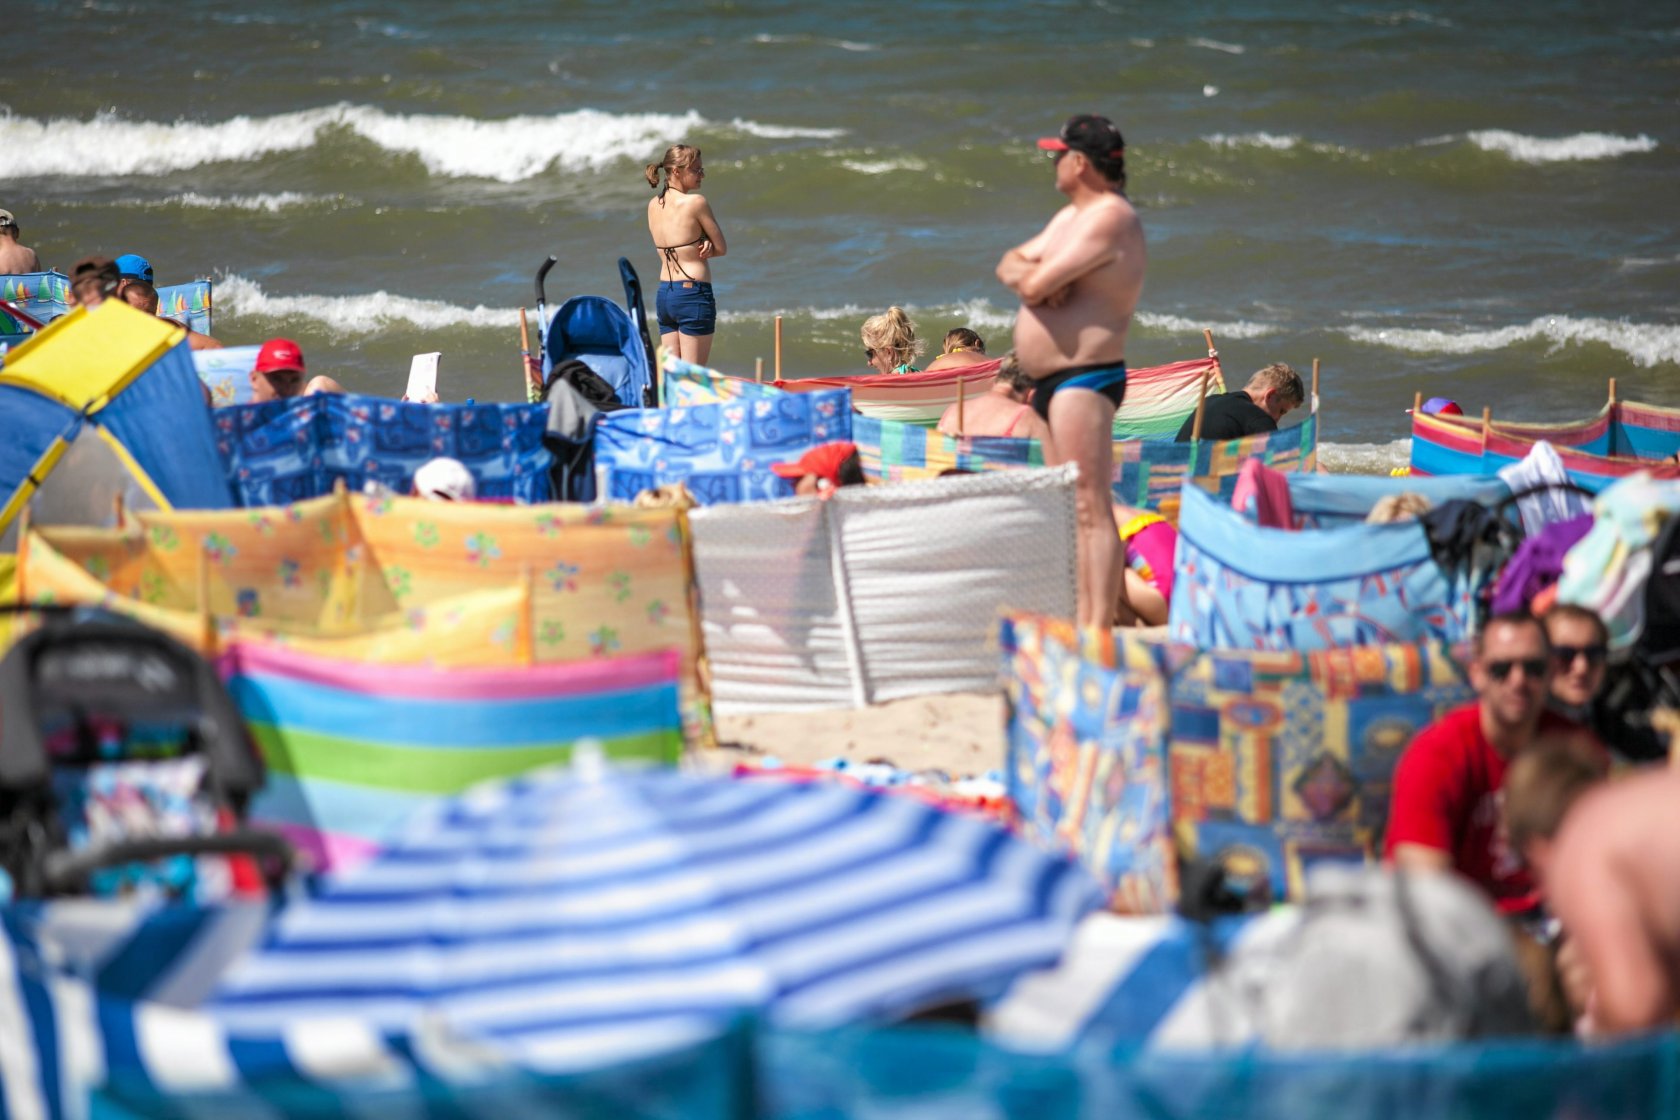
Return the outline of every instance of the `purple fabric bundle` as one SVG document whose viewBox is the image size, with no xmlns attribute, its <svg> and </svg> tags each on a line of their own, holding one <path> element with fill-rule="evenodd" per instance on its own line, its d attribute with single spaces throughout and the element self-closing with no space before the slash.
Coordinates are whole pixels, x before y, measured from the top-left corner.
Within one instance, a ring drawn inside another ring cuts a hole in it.
<svg viewBox="0 0 1680 1120">
<path fill-rule="evenodd" d="M 1589 531 L 1593 523 L 1592 514 L 1586 514 L 1567 520 L 1548 524 L 1539 534 L 1525 538 L 1500 575 L 1493 594 L 1492 609 L 1497 614 L 1525 609 L 1537 594 L 1556 583 L 1561 576 L 1565 554 Z"/>
</svg>

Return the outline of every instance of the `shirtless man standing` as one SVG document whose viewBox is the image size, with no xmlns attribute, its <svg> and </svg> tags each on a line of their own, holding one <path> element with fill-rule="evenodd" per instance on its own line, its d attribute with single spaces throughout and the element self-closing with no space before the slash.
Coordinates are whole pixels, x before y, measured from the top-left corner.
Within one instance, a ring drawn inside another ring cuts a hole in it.
<svg viewBox="0 0 1680 1120">
<path fill-rule="evenodd" d="M 1124 393 L 1126 336 L 1143 284 L 1147 258 L 1140 218 L 1124 195 L 1123 137 L 1109 119 L 1084 113 L 1069 119 L 1058 136 L 1037 141 L 1055 162 L 1056 188 L 1070 199 L 1040 234 L 1003 255 L 996 276 L 1022 299 L 1014 333 L 1015 351 L 1025 372 L 1036 382 L 1031 404 L 1050 427 L 1047 460 L 1078 463 L 1079 572 L 1077 621 L 1086 626 L 1109 628 L 1121 587 L 1121 551 L 1112 509 L 1112 422 Z"/>
<path fill-rule="evenodd" d="M 0 209 L 0 275 L 26 274 L 42 271 L 39 259 L 34 250 L 19 243 L 20 229 L 14 215 L 8 210 Z"/>
</svg>

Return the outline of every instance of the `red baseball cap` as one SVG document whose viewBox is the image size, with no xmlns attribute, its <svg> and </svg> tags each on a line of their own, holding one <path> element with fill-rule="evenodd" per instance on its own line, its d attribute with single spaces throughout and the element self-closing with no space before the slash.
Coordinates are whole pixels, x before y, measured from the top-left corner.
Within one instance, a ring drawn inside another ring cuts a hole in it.
<svg viewBox="0 0 1680 1120">
<path fill-rule="evenodd" d="M 253 367 L 253 373 L 264 374 L 279 371 L 294 370 L 300 373 L 306 372 L 305 360 L 299 345 L 290 339 L 276 338 L 263 343 Z"/>
<path fill-rule="evenodd" d="M 845 461 L 857 452 L 857 446 L 849 441 L 837 441 L 817 446 L 793 463 L 774 463 L 770 465 L 771 471 L 781 477 L 796 481 L 810 474 L 827 480 L 832 487 L 838 488 L 841 484 L 839 477 L 840 468 Z"/>
</svg>

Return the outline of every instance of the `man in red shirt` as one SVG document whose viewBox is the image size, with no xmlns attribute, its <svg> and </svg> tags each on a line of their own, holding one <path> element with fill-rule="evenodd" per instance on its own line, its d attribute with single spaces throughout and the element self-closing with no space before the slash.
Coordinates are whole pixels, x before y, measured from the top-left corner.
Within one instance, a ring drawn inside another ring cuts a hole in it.
<svg viewBox="0 0 1680 1120">
<path fill-rule="evenodd" d="M 1577 725 L 1545 710 L 1554 667 L 1546 632 L 1539 620 L 1520 614 L 1495 616 L 1480 634 L 1469 673 L 1479 701 L 1454 710 L 1417 734 L 1404 753 L 1394 773 L 1385 854 L 1394 865 L 1409 870 L 1455 870 L 1486 890 L 1503 914 L 1520 914 L 1539 904 L 1538 891 L 1520 855 L 1507 844 L 1502 821 L 1501 798 L 1507 764 L 1518 754 L 1546 735 L 1589 735 Z M 1604 749 L 1593 741 L 1593 750 L 1602 756 Z"/>
</svg>

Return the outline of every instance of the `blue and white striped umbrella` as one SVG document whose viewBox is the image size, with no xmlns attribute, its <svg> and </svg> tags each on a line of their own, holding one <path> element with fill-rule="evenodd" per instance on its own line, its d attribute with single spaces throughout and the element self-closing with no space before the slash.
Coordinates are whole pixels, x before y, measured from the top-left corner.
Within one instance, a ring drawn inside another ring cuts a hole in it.
<svg viewBox="0 0 1680 1120">
<path fill-rule="evenodd" d="M 1102 903 L 1097 885 L 1077 866 L 1035 850 L 983 818 L 942 812 L 916 801 L 836 785 L 706 779 L 673 772 L 614 772 L 593 780 L 552 772 L 477 788 L 422 815 L 397 845 L 280 915 L 265 944 L 231 970 L 212 1004 L 229 1029 L 244 1033 L 282 1032 L 317 1017 L 353 1016 L 382 1031 L 409 1031 L 422 1018 L 549 1068 L 589 1065 L 705 1037 L 734 1015 L 757 1009 L 781 1026 L 816 1027 L 901 1013 L 948 998 L 993 996 L 1016 974 L 1057 961 L 1077 919 Z"/>
</svg>

